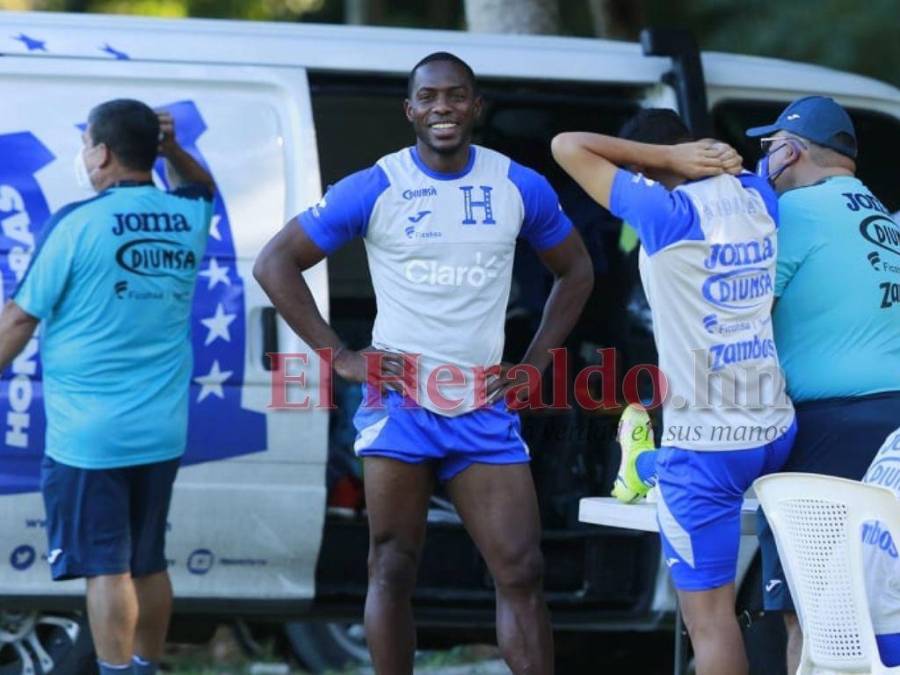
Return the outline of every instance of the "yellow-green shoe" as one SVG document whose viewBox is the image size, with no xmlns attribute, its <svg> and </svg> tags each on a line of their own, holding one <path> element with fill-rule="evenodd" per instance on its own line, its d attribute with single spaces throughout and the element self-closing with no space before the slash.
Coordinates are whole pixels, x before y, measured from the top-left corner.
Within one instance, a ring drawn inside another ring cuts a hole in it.
<svg viewBox="0 0 900 675">
<path fill-rule="evenodd" d="M 652 486 L 642 481 L 636 469 L 636 461 L 638 456 L 647 451 L 655 450 L 650 416 L 643 407 L 635 404 L 629 404 L 621 415 L 618 428 L 617 439 L 621 447 L 621 462 L 612 492 L 612 496 L 625 503 L 632 503 L 644 498 Z"/>
</svg>

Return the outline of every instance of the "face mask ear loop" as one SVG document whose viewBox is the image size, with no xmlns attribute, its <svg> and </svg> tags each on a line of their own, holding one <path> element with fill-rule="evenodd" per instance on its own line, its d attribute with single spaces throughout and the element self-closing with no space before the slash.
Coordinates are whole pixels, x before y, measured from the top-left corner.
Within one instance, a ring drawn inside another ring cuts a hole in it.
<svg viewBox="0 0 900 675">
<path fill-rule="evenodd" d="M 771 152 L 761 161 L 765 161 L 765 170 L 768 171 L 769 157 L 780 149 L 785 146 L 790 146 L 794 151 L 794 157 L 789 161 L 782 165 L 778 170 L 767 177 L 772 185 L 782 175 L 784 171 L 798 161 L 802 147 L 800 143 L 792 139 L 786 139 L 784 145 L 777 148 Z"/>
</svg>

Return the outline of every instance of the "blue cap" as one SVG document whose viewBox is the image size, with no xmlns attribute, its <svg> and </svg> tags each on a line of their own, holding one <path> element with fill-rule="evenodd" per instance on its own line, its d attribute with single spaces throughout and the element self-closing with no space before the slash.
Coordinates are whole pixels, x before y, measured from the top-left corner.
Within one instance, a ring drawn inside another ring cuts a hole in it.
<svg viewBox="0 0 900 675">
<path fill-rule="evenodd" d="M 856 134 L 851 118 L 845 110 L 831 98 L 820 96 L 808 96 L 795 101 L 786 107 L 774 124 L 751 128 L 746 131 L 746 135 L 752 137 L 766 136 L 781 130 L 790 132 L 855 159 L 857 154 Z M 848 134 L 853 143 L 841 142 L 838 136 L 841 132 Z"/>
</svg>

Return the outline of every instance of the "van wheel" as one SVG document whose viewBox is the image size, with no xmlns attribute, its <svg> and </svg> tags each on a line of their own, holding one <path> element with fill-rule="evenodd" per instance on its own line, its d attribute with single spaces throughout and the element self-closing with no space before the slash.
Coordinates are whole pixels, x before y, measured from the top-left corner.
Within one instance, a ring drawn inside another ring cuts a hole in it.
<svg viewBox="0 0 900 675">
<path fill-rule="evenodd" d="M 298 661 L 313 673 L 320 673 L 354 666 L 371 664 L 364 632 L 363 624 L 307 622 L 290 622 L 285 624 L 285 634 L 293 655 Z"/>
<path fill-rule="evenodd" d="M 86 618 L 79 614 L 32 612 L 23 612 L 0 610 L 0 675 L 89 675 L 97 672 L 92 641 Z"/>
</svg>

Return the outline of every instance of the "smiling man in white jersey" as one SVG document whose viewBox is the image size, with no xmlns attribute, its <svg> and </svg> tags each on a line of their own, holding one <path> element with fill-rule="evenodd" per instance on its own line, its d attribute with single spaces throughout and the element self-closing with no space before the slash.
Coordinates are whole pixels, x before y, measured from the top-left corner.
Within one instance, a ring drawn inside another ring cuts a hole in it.
<svg viewBox="0 0 900 675">
<path fill-rule="evenodd" d="M 730 147 L 709 140 L 691 144 L 688 130 L 672 110 L 645 110 L 632 121 L 626 134 L 635 141 L 585 133 L 564 133 L 553 140 L 553 153 L 559 163 L 594 199 L 636 228 L 641 242 L 641 275 L 652 312 L 660 367 L 668 383 L 668 395 L 663 398 L 663 447 L 654 451 L 646 423 L 620 432 L 643 443 L 639 455 L 623 444 L 624 485 L 636 497 L 657 476 L 660 489 L 658 515 L 663 549 L 694 648 L 698 675 L 743 675 L 748 667 L 734 610 L 734 587 L 740 531 L 740 511 L 744 493 L 758 476 L 778 469 L 787 458 L 795 432 L 793 408 L 786 397 L 772 337 L 770 314 L 774 285 L 777 206 L 774 193 L 763 179 L 740 170 L 740 158 Z M 640 168 L 643 175 L 620 169 L 616 165 Z M 649 139 L 668 146 L 635 142 Z"/>
<path fill-rule="evenodd" d="M 379 406 L 379 387 L 371 385 L 354 420 L 358 433 L 355 449 L 363 458 L 370 533 L 369 584 L 365 612 L 366 633 L 376 672 L 387 675 L 412 674 L 415 637 L 411 601 L 426 524 L 427 506 L 436 479 L 442 481 L 486 562 L 496 586 L 498 642 L 513 673 L 553 673 L 552 632 L 543 596 L 539 517 L 526 447 L 519 434 L 519 421 L 502 400 L 510 383 L 505 376 L 489 377 L 487 387 L 479 387 L 474 373 L 500 363 L 504 341 L 504 325 L 516 238 L 526 238 L 557 278 L 541 325 L 523 361 L 542 371 L 550 362 L 548 350 L 561 344 L 574 324 L 593 285 L 592 265 L 579 236 L 559 207 L 555 193 L 543 177 L 500 154 L 471 144 L 472 129 L 482 107 L 470 66 L 451 54 L 437 53 L 424 58 L 411 72 L 405 113 L 417 136 L 416 145 L 384 157 L 373 166 L 337 182 L 317 205 L 289 222 L 263 251 L 253 271 L 281 314 L 310 347 L 335 349 L 334 370 L 350 381 L 367 382 L 365 356 L 345 349 L 334 332 L 322 318 L 298 270 L 310 267 L 354 237 L 364 237 L 378 308 L 373 331 L 373 348 L 381 353 L 383 372 L 371 374 L 376 386 L 383 375 L 396 376 L 418 357 L 416 376 L 407 372 L 404 394 L 389 390 Z"/>
</svg>

